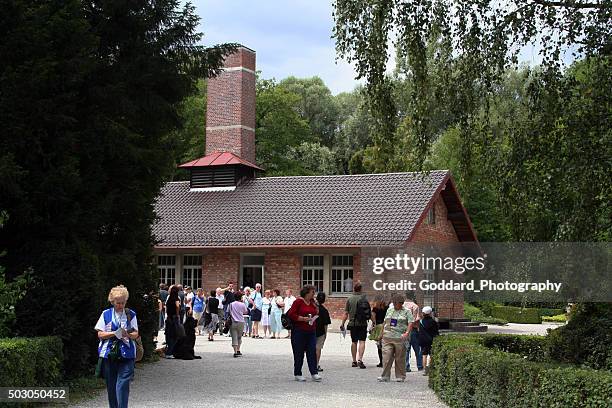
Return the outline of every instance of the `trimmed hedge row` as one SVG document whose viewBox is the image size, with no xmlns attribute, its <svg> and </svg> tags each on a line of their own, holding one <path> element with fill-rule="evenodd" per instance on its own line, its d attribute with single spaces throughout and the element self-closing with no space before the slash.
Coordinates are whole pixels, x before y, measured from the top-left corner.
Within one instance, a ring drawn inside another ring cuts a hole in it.
<svg viewBox="0 0 612 408">
<path fill-rule="evenodd" d="M 565 314 L 565 310 L 561 309 L 547 308 L 538 308 L 540 316 L 544 317 L 545 316 L 552 316 L 563 315 Z"/>
<path fill-rule="evenodd" d="M 575 366 L 562 365 L 553 363 L 531 361 L 520 355 L 527 350 L 529 355 L 534 355 L 536 350 L 544 344 L 534 336 L 522 340 L 521 336 L 467 335 L 446 335 L 437 337 L 433 346 L 433 363 L 429 378 L 429 386 L 451 407 L 544 407 L 548 408 L 563 407 L 612 407 L 612 372 L 589 369 L 580 369 Z M 501 350 L 503 349 L 521 351 L 519 355 Z"/>
<path fill-rule="evenodd" d="M 59 385 L 63 377 L 62 368 L 63 359 L 62 342 L 59 337 L 37 337 L 33 338 L 0 338 L 0 385 L 4 387 L 18 386 L 22 387 L 33 386 L 50 386 Z"/>
<path fill-rule="evenodd" d="M 505 320 L 512 323 L 520 323 L 537 324 L 541 323 L 541 318 L 539 309 L 531 308 L 524 308 L 509 306 L 495 306 L 491 308 L 491 316 L 497 318 Z"/>
</svg>

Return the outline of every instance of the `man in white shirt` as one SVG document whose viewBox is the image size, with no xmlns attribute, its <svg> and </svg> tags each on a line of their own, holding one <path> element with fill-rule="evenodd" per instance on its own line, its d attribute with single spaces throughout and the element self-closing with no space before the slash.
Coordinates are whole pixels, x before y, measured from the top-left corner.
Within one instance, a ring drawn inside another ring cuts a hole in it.
<svg viewBox="0 0 612 408">
<path fill-rule="evenodd" d="M 348 277 L 343 281 L 343 286 L 344 292 L 350 293 L 353 292 L 353 280 L 350 276 L 346 276 Z"/>
<path fill-rule="evenodd" d="M 292 294 L 292 290 L 287 288 L 286 293 L 285 291 L 286 296 L 283 301 L 284 305 L 284 308 L 283 313 L 286 314 L 289 310 L 296 299 Z M 288 330 L 288 335 L 284 338 L 290 338 L 291 336 L 291 332 L 292 331 Z"/>
</svg>

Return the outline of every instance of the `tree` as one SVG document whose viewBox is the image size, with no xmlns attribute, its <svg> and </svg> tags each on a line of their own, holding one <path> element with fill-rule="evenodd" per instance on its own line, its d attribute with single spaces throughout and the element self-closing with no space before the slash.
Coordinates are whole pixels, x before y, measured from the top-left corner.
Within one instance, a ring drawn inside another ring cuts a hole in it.
<svg viewBox="0 0 612 408">
<path fill-rule="evenodd" d="M 196 32 L 198 20 L 192 5 L 181 6 L 179 0 L 165 0 L 153 2 L 81 2 L 76 0 L 36 3 L 20 0 L 4 2 L 0 23 L 0 90 L 0 120 L 3 130 L 0 140 L 0 152 L 10 163 L 0 165 L 0 207 L 11 214 L 0 234 L 0 247 L 8 249 L 4 260 L 8 278 L 13 279 L 23 271 L 30 270 L 36 284 L 16 307 L 16 336 L 60 335 L 65 343 L 65 370 L 70 377 L 91 369 L 97 342 L 92 326 L 105 304 L 109 287 L 123 282 L 130 291 L 129 305 L 139 313 L 139 326 L 147 352 L 151 352 L 157 314 L 151 295 L 155 293 L 156 278 L 151 262 L 153 240 L 151 226 L 155 218 L 153 203 L 163 182 L 173 171 L 167 135 L 180 126 L 179 104 L 195 90 L 197 79 L 217 74 L 224 56 L 236 48 L 230 44 L 207 48 L 197 45 L 202 36 Z"/>
<path fill-rule="evenodd" d="M 307 121 L 301 117 L 296 108 L 301 102 L 301 97 L 278 84 L 273 80 L 264 80 L 260 79 L 257 83 L 256 110 L 256 151 L 258 164 L 265 168 L 267 175 L 297 175 L 302 173 L 303 169 L 300 162 L 289 153 L 301 143 L 315 140 L 311 132 Z"/>
<path fill-rule="evenodd" d="M 315 140 L 326 146 L 331 147 L 336 132 L 338 127 L 338 108 L 336 100 L 332 95 L 330 90 L 319 77 L 305 78 L 298 78 L 291 76 L 280 81 L 279 86 L 290 92 L 300 96 L 299 102 L 296 106 L 298 112 L 302 118 L 308 122 L 312 133 L 315 137 Z"/>
<path fill-rule="evenodd" d="M 179 104 L 178 111 L 181 121 L 181 126 L 176 130 L 170 133 L 168 137 L 168 143 L 172 148 L 176 166 L 204 156 L 205 152 L 206 126 L 206 108 L 207 104 L 206 87 L 207 84 L 205 79 L 200 79 L 197 83 L 197 90 L 194 94 L 189 96 Z M 173 177 L 174 180 L 188 180 L 189 176 L 189 172 L 176 167 L 175 173 Z"/>
<path fill-rule="evenodd" d="M 358 78 L 365 78 L 369 104 L 374 120 L 374 161 L 376 169 L 383 171 L 395 165 L 394 155 L 397 144 L 398 109 L 392 96 L 394 87 L 386 72 L 391 32 L 395 34 L 394 42 L 400 59 L 404 61 L 413 83 L 415 147 L 420 166 L 424 161 L 430 145 L 436 139 L 427 123 L 431 120 L 427 102 L 431 73 L 428 69 L 427 46 L 434 41 L 452 49 L 452 58 L 439 59 L 453 75 L 453 91 L 459 98 L 461 130 L 465 132 L 461 137 L 464 160 L 469 160 L 470 148 L 465 146 L 472 143 L 470 129 L 476 116 L 480 113 L 480 100 L 490 92 L 503 76 L 507 68 L 515 65 L 521 48 L 540 39 L 543 71 L 553 76 L 561 71 L 564 52 L 571 50 L 578 55 L 586 57 L 608 54 L 610 50 L 612 2 L 608 0 L 597 1 L 591 0 L 548 1 L 544 0 L 515 0 L 503 2 L 472 0 L 421 0 L 408 2 L 396 0 L 380 0 L 365 2 L 335 0 L 335 35 L 338 54 L 356 63 Z"/>
</svg>

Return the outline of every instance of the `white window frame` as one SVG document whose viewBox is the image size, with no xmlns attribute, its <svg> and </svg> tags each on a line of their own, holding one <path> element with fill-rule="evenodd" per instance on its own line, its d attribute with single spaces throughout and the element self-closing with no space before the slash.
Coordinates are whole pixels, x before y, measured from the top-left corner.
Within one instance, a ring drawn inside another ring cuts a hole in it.
<svg viewBox="0 0 612 408">
<path fill-rule="evenodd" d="M 325 291 L 326 285 L 326 275 L 327 265 L 326 258 L 325 254 L 301 254 L 301 268 L 300 279 L 302 286 L 309 285 L 314 285 L 317 291 Z M 323 262 L 322 265 L 305 265 L 305 257 L 321 257 Z M 304 273 L 309 271 L 311 275 L 310 279 L 304 279 Z M 321 271 L 321 279 L 315 279 L 315 273 Z"/>
<path fill-rule="evenodd" d="M 423 291 L 423 302 L 422 307 L 429 306 L 434 308 L 435 304 L 435 291 L 430 289 Z M 435 282 L 435 269 L 423 269 L 423 280 L 427 280 L 432 283 Z"/>
<path fill-rule="evenodd" d="M 346 278 L 346 273 L 350 272 L 351 279 L 353 280 L 353 285 L 355 284 L 354 277 L 354 254 L 334 253 L 330 255 L 330 266 L 329 293 L 332 295 L 349 295 L 353 293 L 353 290 L 349 291 L 344 291 L 344 281 Z M 343 265 L 339 266 L 333 266 L 333 257 L 343 257 L 348 255 L 352 260 L 352 265 L 348 266 Z M 333 291 L 334 283 L 334 271 L 341 271 L 341 277 L 340 284 L 341 290 L 339 291 Z"/>
<path fill-rule="evenodd" d="M 177 254 L 156 254 L 156 260 L 157 268 L 159 279 L 159 283 L 163 283 L 169 286 L 176 283 L 177 259 Z M 174 264 L 168 264 L 160 265 L 160 258 L 163 257 L 174 258 Z"/>
<path fill-rule="evenodd" d="M 181 258 L 182 262 L 182 269 L 181 280 L 183 287 L 190 286 L 194 291 L 199 288 L 202 288 L 203 274 L 203 267 L 202 269 L 203 258 L 202 254 L 182 254 Z M 185 264 L 186 257 L 193 257 L 200 258 L 199 264 Z"/>
</svg>

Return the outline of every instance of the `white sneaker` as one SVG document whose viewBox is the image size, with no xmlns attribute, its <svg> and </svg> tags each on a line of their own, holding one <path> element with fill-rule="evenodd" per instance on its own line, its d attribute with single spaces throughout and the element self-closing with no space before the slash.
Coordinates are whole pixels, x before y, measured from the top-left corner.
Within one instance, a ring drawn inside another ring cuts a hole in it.
<svg viewBox="0 0 612 408">
<path fill-rule="evenodd" d="M 385 377 L 379 377 L 377 378 L 378 382 L 389 382 L 390 380 L 389 378 Z"/>
<path fill-rule="evenodd" d="M 305 382 L 306 380 L 303 376 L 299 375 L 301 376 L 295 376 L 295 380 L 299 382 Z"/>
<path fill-rule="evenodd" d="M 395 381 L 398 382 L 403 382 L 406 380 L 403 378 L 396 378 Z"/>
<path fill-rule="evenodd" d="M 322 377 L 318 374 L 314 374 L 313 376 L 312 374 L 312 380 L 316 382 L 318 382 L 322 381 Z"/>
</svg>

